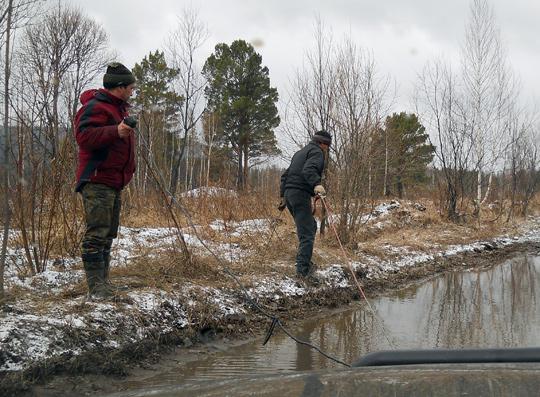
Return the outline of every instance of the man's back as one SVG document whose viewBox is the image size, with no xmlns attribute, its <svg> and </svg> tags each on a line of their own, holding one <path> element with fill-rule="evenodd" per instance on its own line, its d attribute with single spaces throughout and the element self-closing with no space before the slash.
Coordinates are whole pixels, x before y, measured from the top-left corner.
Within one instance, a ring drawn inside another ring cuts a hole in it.
<svg viewBox="0 0 540 397">
<path fill-rule="evenodd" d="M 283 197 L 284 190 L 289 188 L 302 190 L 307 192 L 312 195 L 314 194 L 314 187 L 320 183 L 324 165 L 324 157 L 322 149 L 315 142 L 310 143 L 294 154 L 289 167 L 282 176 L 281 183 L 281 192 Z"/>
</svg>

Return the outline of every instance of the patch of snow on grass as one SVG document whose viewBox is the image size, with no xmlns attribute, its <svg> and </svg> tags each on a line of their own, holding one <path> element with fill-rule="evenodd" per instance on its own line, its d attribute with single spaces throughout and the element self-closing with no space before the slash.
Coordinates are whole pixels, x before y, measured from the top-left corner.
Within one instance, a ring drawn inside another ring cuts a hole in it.
<svg viewBox="0 0 540 397">
<path fill-rule="evenodd" d="M 306 289 L 295 280 L 288 277 L 284 277 L 278 280 L 274 278 L 265 278 L 256 282 L 254 287 L 253 287 L 248 290 L 251 297 L 255 299 L 258 297 L 272 297 L 277 294 L 279 296 L 301 296 L 307 293 Z"/>
<path fill-rule="evenodd" d="M 280 282 L 279 285 L 279 289 L 284 295 L 289 296 L 301 296 L 306 294 L 307 293 L 306 288 L 305 288 L 299 284 L 296 280 L 290 278 L 286 278 Z"/>
<path fill-rule="evenodd" d="M 344 270 L 341 265 L 331 265 L 331 266 L 316 272 L 317 276 L 325 282 L 329 286 L 339 288 L 347 288 L 351 286 L 345 275 Z"/>
<path fill-rule="evenodd" d="M 59 324 L 61 320 L 31 315 L 22 315 L 17 313 L 11 314 L 11 313 L 2 318 L 0 325 L 0 371 L 15 371 L 23 369 L 31 361 L 47 358 L 52 343 L 56 340 L 61 340 L 61 331 L 55 325 Z"/>
<path fill-rule="evenodd" d="M 361 217 L 360 222 L 364 224 L 369 222 L 377 218 L 387 216 L 389 212 L 393 210 L 401 207 L 401 204 L 397 201 L 394 200 L 389 203 L 383 203 L 374 208 L 370 214 L 365 215 Z"/>
<path fill-rule="evenodd" d="M 236 233 L 241 234 L 248 233 L 263 233 L 267 232 L 270 226 L 271 221 L 267 219 L 249 219 L 251 220 L 246 220 L 239 222 L 235 225 L 236 229 Z"/>
<path fill-rule="evenodd" d="M 152 293 L 142 292 L 136 291 L 138 292 L 131 292 L 127 295 L 134 300 L 135 306 L 144 311 L 155 311 L 162 305 L 163 299 Z"/>
<path fill-rule="evenodd" d="M 228 189 L 217 187 L 201 187 L 181 193 L 180 196 L 184 198 L 195 198 L 203 196 L 213 197 L 220 196 L 225 196 L 225 197 L 229 196 L 234 198 L 238 197 L 238 193 L 236 191 Z"/>
<path fill-rule="evenodd" d="M 246 234 L 265 233 L 269 231 L 271 220 L 265 219 L 250 219 L 238 222 L 225 222 L 222 220 L 218 219 L 211 222 L 209 226 L 212 230 L 221 232 L 227 235 L 234 237 L 239 237 Z"/>
<path fill-rule="evenodd" d="M 177 243 L 176 229 L 172 228 L 136 228 L 120 227 L 117 239 L 114 240 L 112 251 L 112 261 L 111 265 L 114 265 L 121 261 L 127 262 L 134 254 L 135 249 L 139 247 L 152 247 L 155 249 L 163 248 Z"/>
</svg>

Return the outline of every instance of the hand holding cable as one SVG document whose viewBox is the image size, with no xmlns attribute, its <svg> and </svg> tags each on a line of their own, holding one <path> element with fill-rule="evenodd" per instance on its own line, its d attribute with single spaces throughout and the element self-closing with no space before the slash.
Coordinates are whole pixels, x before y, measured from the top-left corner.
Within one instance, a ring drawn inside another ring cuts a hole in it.
<svg viewBox="0 0 540 397">
<path fill-rule="evenodd" d="M 284 197 L 281 197 L 281 200 L 277 208 L 279 211 L 283 211 L 286 207 L 286 201 Z"/>
<path fill-rule="evenodd" d="M 314 191 L 315 194 L 320 197 L 324 197 L 326 196 L 326 192 L 325 188 L 321 185 L 320 184 L 315 186 Z"/>
</svg>

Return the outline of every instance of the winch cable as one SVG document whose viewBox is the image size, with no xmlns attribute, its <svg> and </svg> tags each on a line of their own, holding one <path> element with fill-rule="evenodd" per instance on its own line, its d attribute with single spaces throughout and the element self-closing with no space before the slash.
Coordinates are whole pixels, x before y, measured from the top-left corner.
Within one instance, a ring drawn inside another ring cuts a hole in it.
<svg viewBox="0 0 540 397">
<path fill-rule="evenodd" d="M 283 326 L 280 319 L 267 313 L 258 303 L 254 302 L 243 285 L 241 283 L 229 269 L 226 265 L 221 262 L 220 258 L 217 258 L 214 253 L 209 250 L 214 257 L 219 261 L 222 266 L 224 271 L 238 284 L 243 291 L 247 301 L 260 312 L 272 320 L 271 324 L 267 332 L 263 343 L 263 347 L 269 341 L 274 331 L 276 326 L 279 326 L 282 331 L 289 337 L 297 343 L 312 348 L 325 357 L 338 363 L 348 367 L 352 366 L 324 352 L 317 346 L 302 340 L 295 336 Z M 227 232 L 229 240 L 230 241 L 230 234 Z M 231 263 L 232 261 L 232 249 L 231 251 Z M 281 212 L 278 218 L 281 219 Z M 197 236 L 201 242 L 203 241 Z M 280 237 L 276 234 L 278 238 Z M 229 246 L 231 246 L 230 242 Z"/>
<path fill-rule="evenodd" d="M 350 260 L 346 252 L 340 239 L 335 226 L 334 223 L 329 221 L 329 223 L 334 233 L 339 245 L 344 258 L 346 261 L 351 274 L 356 285 L 361 294 L 365 301 L 375 320 L 380 322 L 381 329 L 384 336 L 387 341 L 392 348 L 396 350 L 396 346 L 387 334 L 385 325 L 381 317 L 377 313 L 371 304 L 366 295 L 362 287 L 357 278 L 353 268 Z M 329 220 L 331 218 L 332 212 L 330 209 L 325 196 L 319 195 L 328 215 L 327 219 Z"/>
<path fill-rule="evenodd" d="M 208 245 L 199 235 L 195 224 L 189 210 L 172 195 L 162 182 L 164 179 L 153 159 L 147 157 L 139 148 L 139 153 L 150 171 L 162 194 L 168 199 L 166 201 L 169 211 L 174 203 L 184 215 L 195 236 L 201 244 L 219 264 L 223 272 L 227 275 L 237 284 L 241 291 L 246 302 L 253 308 L 264 316 L 272 320 L 271 324 L 265 338 L 264 344 L 266 344 L 272 335 L 276 325 L 289 337 L 297 343 L 311 348 L 332 361 L 350 368 L 351 365 L 323 351 L 315 345 L 300 339 L 287 330 L 278 316 L 274 316 L 261 307 L 249 294 L 249 292 L 235 274 L 229 268 L 224 262 Z M 150 155 L 151 153 L 150 147 L 143 134 L 137 134 Z M 178 233 L 181 234 L 178 223 L 175 221 Z M 182 235 L 181 240 L 185 241 Z"/>
</svg>

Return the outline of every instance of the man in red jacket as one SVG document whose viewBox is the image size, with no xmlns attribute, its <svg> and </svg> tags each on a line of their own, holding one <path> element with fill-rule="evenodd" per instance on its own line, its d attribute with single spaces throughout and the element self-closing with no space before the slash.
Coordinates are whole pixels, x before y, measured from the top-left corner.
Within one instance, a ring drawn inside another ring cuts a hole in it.
<svg viewBox="0 0 540 397">
<path fill-rule="evenodd" d="M 121 191 L 131 180 L 135 170 L 135 145 L 134 130 L 123 121 L 128 115 L 128 101 L 135 87 L 135 79 L 130 70 L 120 63 L 112 63 L 107 68 L 103 81 L 104 89 L 85 91 L 80 98 L 82 106 L 77 112 L 75 120 L 75 130 L 76 140 L 79 147 L 76 191 L 82 194 L 85 213 L 86 229 L 82 242 L 82 258 L 90 297 L 106 298 L 114 295 L 109 280 L 110 251 L 113 239 L 117 237 L 121 204 Z"/>
</svg>

